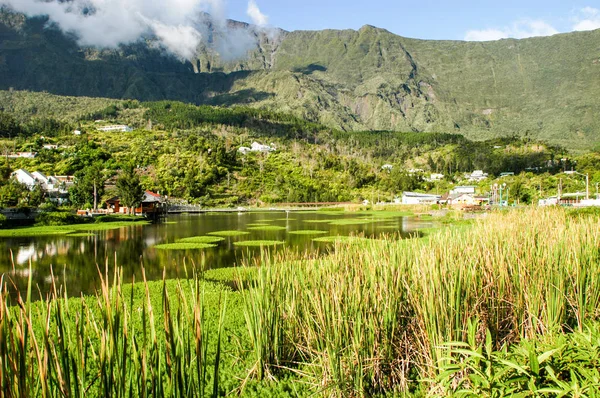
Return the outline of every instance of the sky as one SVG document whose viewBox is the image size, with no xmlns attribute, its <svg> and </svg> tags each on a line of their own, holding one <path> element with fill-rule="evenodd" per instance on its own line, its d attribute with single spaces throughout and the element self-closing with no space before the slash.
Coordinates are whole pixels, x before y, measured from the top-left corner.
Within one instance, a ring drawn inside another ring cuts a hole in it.
<svg viewBox="0 0 600 398">
<path fill-rule="evenodd" d="M 493 40 L 508 37 L 518 38 L 548 35 L 576 30 L 588 30 L 600 28 L 600 0 L 584 0 L 578 3 L 566 0 L 504 0 L 498 1 L 476 0 L 360 0 L 304 0 L 296 2 L 281 0 L 255 0 L 258 6 L 271 25 L 288 30 L 357 29 L 366 24 L 386 29 L 401 36 L 424 39 L 457 40 Z M 246 11 L 246 0 L 228 0 L 227 5 L 230 19 L 249 21 Z"/>
</svg>

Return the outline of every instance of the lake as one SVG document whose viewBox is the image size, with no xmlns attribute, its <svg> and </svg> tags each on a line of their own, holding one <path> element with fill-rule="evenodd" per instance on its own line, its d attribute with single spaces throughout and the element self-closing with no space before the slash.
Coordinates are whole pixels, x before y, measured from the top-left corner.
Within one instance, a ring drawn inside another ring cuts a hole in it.
<svg viewBox="0 0 600 398">
<path fill-rule="evenodd" d="M 28 238 L 0 238 L 0 273 L 14 282 L 15 286 L 25 292 L 31 262 L 33 284 L 39 286 L 39 291 L 46 295 L 51 285 L 51 269 L 60 281 L 65 281 L 70 296 L 91 293 L 99 286 L 98 266 L 103 272 L 107 266 L 111 275 L 116 266 L 122 267 L 125 281 L 142 281 L 141 265 L 145 267 L 147 280 L 160 280 L 165 272 L 167 278 L 183 277 L 195 267 L 216 268 L 236 266 L 261 255 L 261 247 L 238 247 L 235 242 L 254 240 L 277 240 L 285 243 L 269 248 L 270 254 L 285 251 L 324 253 L 334 245 L 330 242 L 319 242 L 312 240 L 318 237 L 360 235 L 370 238 L 392 235 L 402 238 L 407 238 L 418 234 L 419 229 L 431 226 L 431 222 L 421 221 L 413 217 L 403 217 L 391 214 L 327 212 L 259 212 L 172 215 L 163 223 L 122 227 L 118 229 L 94 232 L 89 236 L 55 236 Z M 245 231 L 249 233 L 242 236 L 226 237 L 213 248 L 186 250 L 162 250 L 154 247 L 159 244 L 174 243 L 180 239 L 196 236 L 203 236 L 216 231 Z M 292 231 L 313 230 L 316 234 L 296 235 Z M 278 230 L 259 230 L 264 226 L 276 226 Z"/>
</svg>

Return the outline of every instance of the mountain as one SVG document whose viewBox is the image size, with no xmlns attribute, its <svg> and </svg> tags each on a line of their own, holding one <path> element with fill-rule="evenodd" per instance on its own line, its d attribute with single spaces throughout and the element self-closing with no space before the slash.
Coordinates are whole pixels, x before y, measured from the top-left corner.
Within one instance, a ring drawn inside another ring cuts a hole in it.
<svg viewBox="0 0 600 398">
<path fill-rule="evenodd" d="M 227 105 L 242 104 L 285 112 L 343 130 L 386 130 L 460 133 L 471 139 L 486 139 L 498 136 L 517 135 L 540 139 L 576 150 L 586 150 L 600 142 L 600 35 L 600 30 L 518 40 L 509 39 L 491 42 L 432 41 L 405 38 L 371 26 L 366 26 L 357 31 L 345 30 L 261 32 L 248 25 L 232 21 L 228 23 L 252 39 L 247 58 L 228 62 L 222 61 L 211 43 L 220 41 L 217 33 L 200 49 L 194 62 L 183 62 L 157 48 L 150 40 L 109 50 L 79 47 L 73 38 L 48 25 L 45 18 L 26 18 L 3 10 L 0 16 L 0 89 L 47 91 L 52 94 L 149 100 L 174 99 L 198 104 Z"/>
</svg>

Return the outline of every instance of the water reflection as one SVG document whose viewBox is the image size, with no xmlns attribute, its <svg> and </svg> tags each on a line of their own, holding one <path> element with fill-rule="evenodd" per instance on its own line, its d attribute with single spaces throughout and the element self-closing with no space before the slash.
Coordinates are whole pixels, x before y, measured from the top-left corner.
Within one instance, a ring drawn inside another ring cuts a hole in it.
<svg viewBox="0 0 600 398">
<path fill-rule="evenodd" d="M 65 281 L 69 294 L 92 293 L 99 285 L 98 269 L 113 272 L 116 266 L 123 267 L 125 280 L 141 281 L 141 265 L 145 266 L 146 276 L 149 280 L 161 279 L 164 269 L 168 278 L 183 277 L 194 267 L 213 268 L 234 266 L 253 257 L 260 258 L 260 248 L 235 247 L 234 242 L 242 240 L 285 240 L 287 245 L 270 250 L 277 253 L 286 250 L 302 253 L 318 253 L 330 248 L 331 244 L 312 242 L 313 238 L 318 236 L 360 234 L 373 238 L 394 234 L 401 237 L 415 236 L 421 228 L 430 227 L 431 223 L 403 217 L 349 225 L 333 225 L 317 221 L 357 218 L 353 215 L 344 214 L 294 213 L 261 213 L 182 215 L 169 217 L 169 223 L 141 226 L 130 226 L 108 231 L 98 231 L 89 236 L 59 236 L 28 238 L 13 238 L 0 240 L 0 272 L 10 278 L 18 288 L 24 292 L 29 276 L 43 295 L 50 290 L 51 271 L 60 279 Z M 215 248 L 203 250 L 173 251 L 158 250 L 153 247 L 161 243 L 173 243 L 182 238 L 193 236 L 205 235 L 210 232 L 226 230 L 247 230 L 248 224 L 263 223 L 286 228 L 278 231 L 267 231 L 253 230 L 247 235 L 236 237 L 228 237 Z M 287 232 L 308 229 L 328 231 L 326 235 L 294 235 Z M 32 271 L 30 276 L 29 267 L 31 262 Z"/>
</svg>

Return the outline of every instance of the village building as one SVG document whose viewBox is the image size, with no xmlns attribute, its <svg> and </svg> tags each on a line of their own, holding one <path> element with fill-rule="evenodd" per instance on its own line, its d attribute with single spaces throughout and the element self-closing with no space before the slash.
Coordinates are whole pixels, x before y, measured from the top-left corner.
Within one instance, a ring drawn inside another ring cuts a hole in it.
<svg viewBox="0 0 600 398">
<path fill-rule="evenodd" d="M 134 209 L 131 209 L 125 206 L 122 206 L 121 201 L 119 197 L 113 197 L 106 201 L 107 207 L 111 213 L 123 214 L 127 214 L 131 213 L 137 215 L 153 215 L 161 212 L 164 201 L 161 195 L 150 191 L 145 191 L 145 193 L 140 206 Z"/>
<path fill-rule="evenodd" d="M 433 182 L 442 180 L 445 176 L 442 174 L 436 173 L 432 173 L 431 172 L 430 177 L 424 179 L 429 182 Z"/>
<path fill-rule="evenodd" d="M 389 164 L 384 164 L 381 168 L 382 170 L 391 171 L 393 169 L 393 165 Z"/>
<path fill-rule="evenodd" d="M 25 158 L 32 159 L 36 157 L 38 153 L 34 152 L 17 152 L 15 153 L 11 153 L 6 156 L 9 158 Z"/>
<path fill-rule="evenodd" d="M 134 129 L 126 125 L 108 125 L 110 126 L 97 127 L 97 130 L 103 132 L 130 132 Z"/>
<path fill-rule="evenodd" d="M 451 193 L 449 194 L 460 194 L 464 193 L 469 194 L 473 194 L 474 196 L 477 187 L 475 186 L 457 186 L 449 192 Z"/>
<path fill-rule="evenodd" d="M 470 181 L 474 181 L 477 182 L 482 181 L 488 178 L 488 173 L 485 173 L 481 170 L 476 170 L 469 174 L 465 174 L 465 178 Z"/>
<path fill-rule="evenodd" d="M 411 192 L 403 192 L 402 197 L 402 204 L 405 205 L 431 204 L 437 204 L 441 197 L 440 195 L 427 194 Z"/>
<path fill-rule="evenodd" d="M 273 143 L 269 145 L 264 145 L 257 142 L 253 142 L 250 147 L 241 147 L 237 150 L 244 155 L 251 152 L 261 152 L 265 153 L 272 152 L 276 150 Z"/>
</svg>

